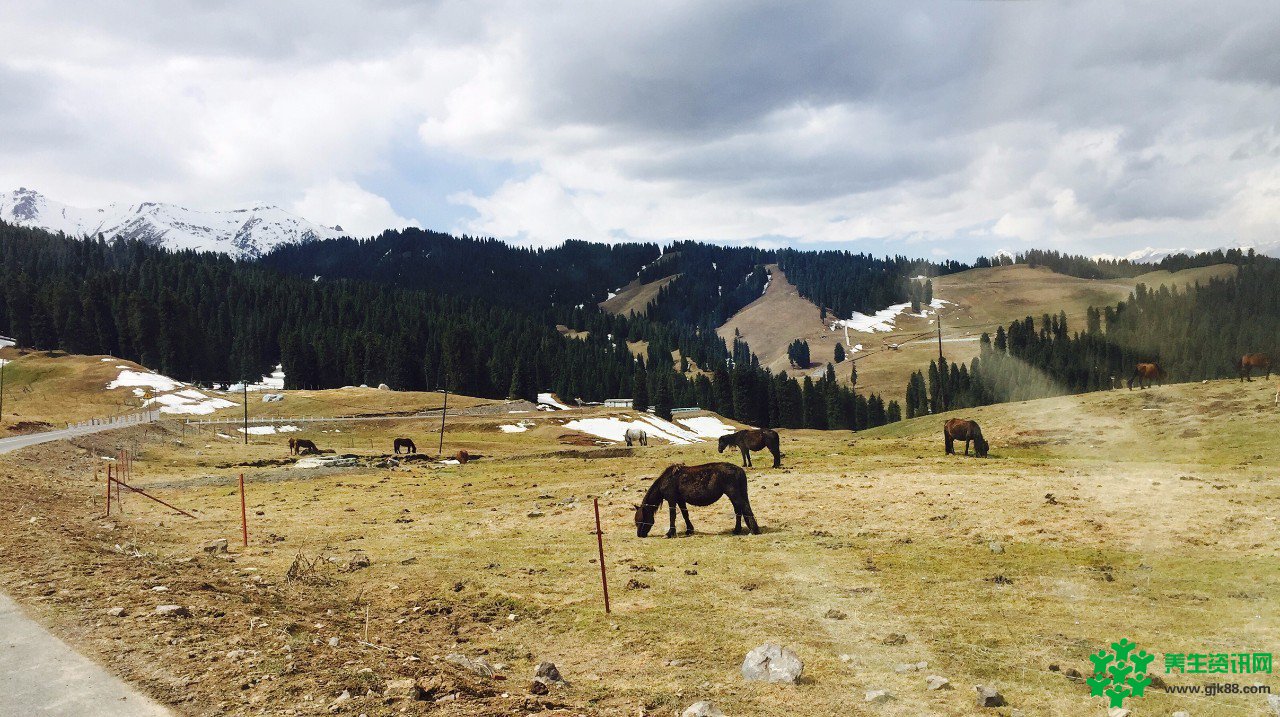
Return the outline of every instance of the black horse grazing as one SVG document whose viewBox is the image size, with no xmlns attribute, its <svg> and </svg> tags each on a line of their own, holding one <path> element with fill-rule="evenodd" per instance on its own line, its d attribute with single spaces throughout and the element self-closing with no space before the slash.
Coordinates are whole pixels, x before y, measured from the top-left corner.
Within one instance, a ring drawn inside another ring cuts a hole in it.
<svg viewBox="0 0 1280 717">
<path fill-rule="evenodd" d="M 416 446 L 412 440 L 407 438 L 396 438 L 393 442 L 394 453 L 398 455 L 403 447 L 407 453 L 417 453 Z"/>
<path fill-rule="evenodd" d="M 944 432 L 945 454 L 955 454 L 954 441 L 961 440 L 965 442 L 965 455 L 969 455 L 970 441 L 974 444 L 975 455 L 980 458 L 988 456 L 989 445 L 983 436 L 980 427 L 975 421 L 964 419 L 948 419 L 944 424 Z"/>
<path fill-rule="evenodd" d="M 316 445 L 313 441 L 306 439 L 291 439 L 291 448 L 294 453 L 300 455 L 308 453 L 318 453 L 320 452 Z"/>
<path fill-rule="evenodd" d="M 754 534 L 759 534 L 760 530 L 749 503 L 746 474 L 742 469 L 729 463 L 717 462 L 697 466 L 673 465 L 667 468 L 648 490 L 642 504 L 635 506 L 635 519 L 638 537 L 647 537 L 655 521 L 657 511 L 664 499 L 668 504 L 670 513 L 670 527 L 665 537 L 671 538 L 676 535 L 676 510 L 678 505 L 686 526 L 686 536 L 694 532 L 686 505 L 709 506 L 716 502 L 722 495 L 727 496 L 737 515 L 733 534 L 741 534 L 744 519 L 749 530 Z"/>
<path fill-rule="evenodd" d="M 727 448 L 731 446 L 737 446 L 741 451 L 744 466 L 752 467 L 750 452 L 767 448 L 774 457 L 773 468 L 780 467 L 781 454 L 780 449 L 780 441 L 778 433 L 771 429 L 746 429 L 721 436 L 718 442 L 718 452 L 722 453 Z"/>
</svg>

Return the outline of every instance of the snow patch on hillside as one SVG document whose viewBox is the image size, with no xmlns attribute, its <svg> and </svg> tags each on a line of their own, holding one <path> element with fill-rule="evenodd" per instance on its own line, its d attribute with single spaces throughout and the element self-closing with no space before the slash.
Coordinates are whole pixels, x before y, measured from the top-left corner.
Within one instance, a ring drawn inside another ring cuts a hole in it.
<svg viewBox="0 0 1280 717">
<path fill-rule="evenodd" d="M 697 417 L 676 419 L 676 421 L 694 431 L 698 436 L 706 438 L 716 438 L 737 431 L 734 427 L 724 423 L 718 418 L 714 416 L 701 416 Z"/>
<path fill-rule="evenodd" d="M 834 321 L 830 327 L 832 331 L 843 328 L 846 334 L 846 344 L 850 343 L 847 335 L 849 330 L 866 333 L 889 332 L 895 330 L 895 323 L 898 317 L 904 314 L 911 317 L 920 318 L 928 318 L 931 309 L 934 313 L 951 302 L 935 297 L 927 307 L 923 307 L 919 313 L 910 312 L 911 303 L 895 304 L 869 315 L 854 311 L 850 319 L 838 320 Z"/>
<path fill-rule="evenodd" d="M 537 402 L 539 406 L 546 406 L 554 410 L 570 410 L 570 407 L 561 402 L 553 392 L 538 393 Z"/>
<path fill-rule="evenodd" d="M 704 441 L 697 433 L 654 416 L 644 415 L 637 420 L 627 420 L 617 417 L 591 418 L 577 419 L 566 423 L 564 427 L 616 442 L 625 442 L 625 432 L 630 429 L 639 429 L 645 431 L 650 438 L 658 438 L 677 445 L 687 445 Z"/>
<path fill-rule="evenodd" d="M 253 435 L 271 435 L 279 433 L 288 433 L 301 431 L 297 426 L 289 425 L 276 426 L 270 425 L 264 425 L 262 426 L 252 426 L 248 428 L 248 434 Z M 237 432 L 245 433 L 245 428 L 238 428 Z"/>
<path fill-rule="evenodd" d="M 121 370 L 116 379 L 107 384 L 106 389 L 131 388 L 134 396 L 140 398 L 144 397 L 149 389 L 153 395 L 143 403 L 143 406 L 159 406 L 160 413 L 182 415 L 208 415 L 225 408 L 229 408 L 240 405 L 227 399 L 211 396 L 169 377 L 152 372 L 137 371 L 122 365 L 117 365 Z"/>
<path fill-rule="evenodd" d="M 137 387 L 150 388 L 155 391 L 162 392 L 173 391 L 184 385 L 180 382 L 163 375 L 150 372 L 143 372 L 124 368 L 115 380 L 107 384 L 106 389 L 111 390 L 123 387 Z"/>
<path fill-rule="evenodd" d="M 505 433 L 520 433 L 525 432 L 535 425 L 532 421 L 521 421 L 515 424 L 503 424 L 498 426 L 499 430 Z"/>
</svg>

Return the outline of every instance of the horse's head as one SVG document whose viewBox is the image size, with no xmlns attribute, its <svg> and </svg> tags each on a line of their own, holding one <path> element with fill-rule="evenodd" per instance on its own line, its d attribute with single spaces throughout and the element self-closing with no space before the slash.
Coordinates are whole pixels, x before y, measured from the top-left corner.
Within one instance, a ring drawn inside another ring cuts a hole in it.
<svg viewBox="0 0 1280 717">
<path fill-rule="evenodd" d="M 980 435 L 975 437 L 974 441 L 976 456 L 982 458 L 988 457 L 989 444 L 984 437 Z"/>
<path fill-rule="evenodd" d="M 718 442 L 718 452 L 721 453 L 732 444 L 731 434 L 727 434 L 719 437 Z"/>
<path fill-rule="evenodd" d="M 647 537 L 654 523 L 657 505 L 635 505 L 635 520 L 638 537 L 643 538 Z"/>
</svg>

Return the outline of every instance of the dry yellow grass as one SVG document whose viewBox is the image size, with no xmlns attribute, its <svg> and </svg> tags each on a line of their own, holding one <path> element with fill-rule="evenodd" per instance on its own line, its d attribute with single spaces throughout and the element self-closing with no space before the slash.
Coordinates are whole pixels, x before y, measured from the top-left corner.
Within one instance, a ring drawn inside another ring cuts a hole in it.
<svg viewBox="0 0 1280 717">
<path fill-rule="evenodd" d="M 145 368 L 132 362 L 107 356 L 68 355 L 60 352 L 28 351 L 11 348 L 0 349 L 0 358 L 11 362 L 4 366 L 4 402 L 0 425 L 0 436 L 12 434 L 16 424 L 46 423 L 53 427 L 61 427 L 67 423 L 141 410 L 142 398 L 135 396 L 131 388 L 120 388 L 109 391 L 105 387 L 120 375 L 122 368 L 146 372 Z"/>
<path fill-rule="evenodd" d="M 358 646 L 359 634 L 342 633 L 338 653 L 355 670 L 390 648 L 430 655 L 457 651 L 508 664 L 509 714 L 525 714 L 517 699 L 535 662 L 552 659 L 572 683 L 556 699 L 611 715 L 672 714 L 698 699 L 712 699 L 730 715 L 992 714 L 973 707 L 973 684 L 990 684 L 1027 715 L 1102 714 L 1104 705 L 1048 665 L 1089 671 L 1088 654 L 1123 636 L 1154 653 L 1268 651 L 1280 640 L 1275 509 L 1280 496 L 1268 458 L 1276 451 L 1271 384 L 1224 381 L 1002 405 L 965 412 L 981 422 L 994 447 L 990 460 L 942 456 L 939 415 L 861 433 L 784 431 L 784 469 L 749 469 L 752 504 L 765 532 L 752 538 L 729 535 L 733 517 L 726 504 L 691 511 L 698 534 L 672 540 L 635 538 L 631 506 L 663 466 L 716 460 L 714 445 L 654 446 L 605 460 L 560 453 L 563 415 L 517 416 L 538 424 L 526 433 L 502 434 L 499 419 L 461 418 L 447 436 L 446 454 L 460 446 L 489 457 L 465 466 L 303 471 L 290 466 L 237 466 L 283 455 L 282 437 L 248 447 L 190 434 L 180 447 L 171 432 L 141 441 L 138 479 L 169 501 L 200 510 L 198 521 L 179 520 L 138 498 L 127 498 L 125 523 L 163 526 L 142 549 L 163 555 L 188 556 L 204 541 L 237 535 L 239 514 L 232 476 L 248 473 L 252 546 L 237 554 L 237 574 L 278 582 L 297 553 L 345 558 L 357 549 L 372 557 L 372 568 L 343 576 L 322 596 L 342 615 L 354 601 L 369 608 L 369 635 L 381 648 Z M 806 679 L 795 688 L 744 683 L 737 673 L 746 650 L 771 639 L 791 646 L 806 662 Z M 247 707 L 256 694 L 271 694 L 267 712 L 321 713 L 332 693 L 315 705 L 261 680 L 324 679 L 244 665 L 248 689 L 225 685 L 227 704 Z M 1265 704 L 1259 696 L 1179 697 L 1154 691 L 1129 705 L 1156 714 L 1183 708 L 1197 715 L 1260 714 Z M 383 453 L 391 435 L 431 436 L 425 425 L 401 418 L 313 435 L 338 445 L 347 430 L 357 453 Z M 590 500 L 600 497 L 615 612 L 601 611 Z M 493 614 L 483 624 L 454 619 L 452 639 L 417 631 L 444 618 L 418 615 L 412 605 L 455 605 L 458 615 Z M 382 715 L 389 710 L 376 699 L 357 696 L 348 711 Z M 875 708 L 861 704 L 869 689 L 890 689 L 896 699 Z M 948 676 L 955 691 L 925 691 L 927 674 Z M 1160 675 L 1173 684 L 1202 684 L 1225 676 Z M 280 615 L 268 621 L 331 622 L 322 617 Z M 898 673 L 895 665 L 927 660 L 925 671 Z M 307 628 L 307 635 L 327 640 L 327 628 Z M 891 632 L 906 636 L 905 644 L 885 644 Z"/>
<path fill-rule="evenodd" d="M 680 275 L 675 274 L 647 283 L 641 283 L 638 278 L 620 289 L 616 295 L 599 304 L 600 308 L 607 312 L 624 316 L 633 313 L 642 315 L 646 313 L 648 304 L 656 298 L 659 291 Z"/>
</svg>

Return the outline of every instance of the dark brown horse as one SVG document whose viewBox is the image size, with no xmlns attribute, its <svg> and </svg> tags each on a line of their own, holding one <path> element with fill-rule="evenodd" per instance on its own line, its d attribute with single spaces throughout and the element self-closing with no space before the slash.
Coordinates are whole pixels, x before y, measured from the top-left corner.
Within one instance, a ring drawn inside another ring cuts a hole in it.
<svg viewBox="0 0 1280 717">
<path fill-rule="evenodd" d="M 319 450 L 313 441 L 306 439 L 290 439 L 290 443 L 291 453 L 299 455 L 309 452 L 312 453 L 319 453 Z"/>
<path fill-rule="evenodd" d="M 1237 368 L 1241 380 L 1247 380 L 1251 381 L 1251 373 L 1254 368 L 1265 371 L 1268 380 L 1271 372 L 1271 360 L 1268 354 L 1260 353 L 1250 353 L 1245 355 L 1237 362 Z"/>
<path fill-rule="evenodd" d="M 416 446 L 412 440 L 407 438 L 396 438 L 393 442 L 393 449 L 395 454 L 399 454 L 403 447 L 407 453 L 417 453 Z"/>
<path fill-rule="evenodd" d="M 1145 389 L 1154 383 L 1162 384 L 1166 376 L 1165 372 L 1158 363 L 1138 363 L 1133 374 L 1128 381 L 1128 389 L 1132 391 L 1134 381 L 1137 380 L 1141 389 Z"/>
<path fill-rule="evenodd" d="M 475 458 L 465 450 L 459 450 L 456 454 L 455 459 L 458 463 L 464 465 Z"/>
<path fill-rule="evenodd" d="M 979 425 L 974 421 L 966 419 L 948 419 L 944 424 L 944 432 L 945 454 L 955 454 L 954 441 L 961 440 L 965 442 L 965 456 L 969 455 L 970 441 L 974 446 L 975 456 L 979 458 L 988 456 L 989 444 L 983 436 Z"/>
<path fill-rule="evenodd" d="M 729 463 L 717 462 L 697 466 L 673 465 L 667 468 L 648 490 L 642 504 L 635 506 L 635 521 L 639 538 L 647 537 L 655 522 L 657 511 L 663 501 L 669 504 L 670 524 L 666 537 L 671 538 L 676 535 L 675 520 L 678 506 L 686 526 L 686 536 L 694 531 L 686 505 L 710 506 L 722 496 L 727 496 L 734 509 L 736 518 L 733 534 L 741 534 L 744 519 L 751 533 L 759 535 L 760 531 L 749 503 L 746 473 L 742 469 Z"/>
<path fill-rule="evenodd" d="M 782 455 L 780 451 L 780 441 L 778 433 L 771 429 L 746 429 L 721 436 L 718 441 L 718 452 L 722 453 L 727 448 L 731 446 L 737 446 L 741 452 L 744 466 L 752 467 L 750 452 L 768 448 L 774 458 L 773 467 L 780 467 L 780 460 Z"/>
</svg>

